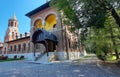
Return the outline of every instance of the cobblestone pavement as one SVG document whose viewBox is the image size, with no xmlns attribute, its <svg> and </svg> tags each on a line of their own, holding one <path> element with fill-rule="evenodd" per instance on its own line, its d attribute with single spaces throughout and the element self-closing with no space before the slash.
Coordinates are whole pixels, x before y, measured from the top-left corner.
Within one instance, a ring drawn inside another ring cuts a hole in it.
<svg viewBox="0 0 120 77">
<path fill-rule="evenodd" d="M 16 61 L 14 62 L 1 62 L 0 65 L 0 77 L 120 77 L 120 74 L 108 71 L 104 70 L 104 68 L 100 68 L 96 63 L 80 63 L 76 64 L 78 63 L 68 62 L 57 63 L 46 65 L 48 64 L 38 64 L 28 63 L 24 61 Z"/>
</svg>

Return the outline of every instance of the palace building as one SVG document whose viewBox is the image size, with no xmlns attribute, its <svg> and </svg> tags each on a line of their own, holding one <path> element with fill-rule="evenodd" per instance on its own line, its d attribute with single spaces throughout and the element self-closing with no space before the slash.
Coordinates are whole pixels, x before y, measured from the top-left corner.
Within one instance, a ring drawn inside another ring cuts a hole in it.
<svg viewBox="0 0 120 77">
<path fill-rule="evenodd" d="M 64 60 L 69 58 L 70 59 L 76 59 L 80 57 L 81 53 L 82 52 L 71 51 L 70 47 L 75 43 L 77 42 L 77 36 L 76 36 L 69 32 L 68 28 L 64 26 L 63 27 L 61 15 L 54 9 L 50 7 L 49 2 L 48 2 L 39 7 L 26 14 L 26 16 L 30 18 L 31 19 L 30 22 L 31 22 L 30 27 L 30 32 L 25 32 L 24 34 L 20 34 L 19 32 L 18 25 L 18 20 L 15 15 L 9 19 L 8 23 L 8 27 L 6 33 L 4 41 L 2 54 L 7 55 L 7 56 L 13 58 L 11 57 L 18 56 L 16 57 L 24 56 L 26 59 L 36 61 L 45 61 L 60 60 Z"/>
<path fill-rule="evenodd" d="M 0 54 L 2 54 L 3 46 L 3 44 L 0 40 Z"/>
<path fill-rule="evenodd" d="M 29 53 L 30 49 L 30 33 L 25 32 L 25 34 L 20 34 L 19 32 L 18 25 L 18 21 L 15 15 L 13 15 L 8 21 L 8 27 L 6 31 L 6 33 L 4 39 L 3 50 L 2 54 L 8 55 L 8 57 L 11 57 L 16 56 L 17 53 L 18 57 L 21 57 L 19 55 L 24 53 L 28 54 L 26 53 Z"/>
</svg>

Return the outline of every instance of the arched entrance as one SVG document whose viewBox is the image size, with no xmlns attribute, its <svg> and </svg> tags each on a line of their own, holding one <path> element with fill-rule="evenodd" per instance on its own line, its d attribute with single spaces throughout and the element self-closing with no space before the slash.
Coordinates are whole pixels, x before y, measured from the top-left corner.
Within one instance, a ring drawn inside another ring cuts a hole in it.
<svg viewBox="0 0 120 77">
<path fill-rule="evenodd" d="M 46 50 L 45 52 L 46 52 L 48 56 L 48 52 L 54 52 L 55 49 L 56 51 L 56 46 L 58 42 L 57 39 L 57 37 L 52 33 L 42 29 L 38 29 L 36 30 L 35 30 L 32 36 L 32 41 L 34 45 L 34 57 L 35 55 L 35 45 L 39 43 L 43 44 L 45 46 Z"/>
</svg>

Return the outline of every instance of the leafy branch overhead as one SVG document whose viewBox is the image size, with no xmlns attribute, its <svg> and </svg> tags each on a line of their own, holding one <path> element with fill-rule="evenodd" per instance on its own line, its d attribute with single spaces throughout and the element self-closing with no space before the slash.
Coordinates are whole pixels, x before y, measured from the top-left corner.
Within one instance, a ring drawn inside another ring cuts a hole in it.
<svg viewBox="0 0 120 77">
<path fill-rule="evenodd" d="M 51 6 L 52 6 L 57 9 L 61 12 L 61 11 L 63 12 L 63 16 L 62 17 L 65 22 L 63 23 L 69 25 L 73 26 L 70 28 L 74 28 L 73 31 L 75 31 L 77 29 L 81 29 L 80 40 L 81 43 L 84 43 L 90 50 L 90 48 L 96 51 L 96 52 L 100 51 L 100 50 L 105 52 L 105 56 L 108 51 L 114 51 L 115 54 L 117 59 L 119 58 L 118 54 L 120 49 L 119 50 L 120 40 L 120 17 L 119 13 L 120 7 L 120 0 L 51 0 Z"/>
</svg>

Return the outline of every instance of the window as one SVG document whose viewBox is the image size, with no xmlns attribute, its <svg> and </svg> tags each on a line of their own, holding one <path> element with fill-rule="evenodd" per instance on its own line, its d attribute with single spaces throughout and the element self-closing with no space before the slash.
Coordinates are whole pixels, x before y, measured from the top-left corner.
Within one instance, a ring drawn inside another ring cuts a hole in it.
<svg viewBox="0 0 120 77">
<path fill-rule="evenodd" d="M 13 22 L 11 22 L 11 26 L 13 26 Z"/>
<path fill-rule="evenodd" d="M 47 16 L 45 20 L 46 21 L 46 25 L 45 26 L 46 30 L 52 30 L 54 27 L 55 29 L 55 27 L 57 23 L 56 15 L 52 14 L 51 14 Z"/>
<path fill-rule="evenodd" d="M 15 27 L 17 27 L 17 22 L 15 22 Z"/>
<path fill-rule="evenodd" d="M 35 28 L 36 29 L 44 27 L 42 25 L 42 21 L 43 20 L 40 19 L 36 20 L 34 24 Z"/>
<path fill-rule="evenodd" d="M 5 55 L 6 52 L 6 47 L 4 53 Z"/>
<path fill-rule="evenodd" d="M 14 32 L 12 32 L 12 37 L 14 40 Z"/>
<path fill-rule="evenodd" d="M 10 46 L 10 50 L 12 53 L 12 46 Z"/>
<path fill-rule="evenodd" d="M 23 47 L 24 52 L 26 49 L 26 44 L 24 42 Z"/>
<path fill-rule="evenodd" d="M 18 51 L 21 51 L 21 45 L 19 43 L 18 47 Z"/>
<path fill-rule="evenodd" d="M 16 51 L 16 45 L 14 45 L 14 51 Z"/>
</svg>

